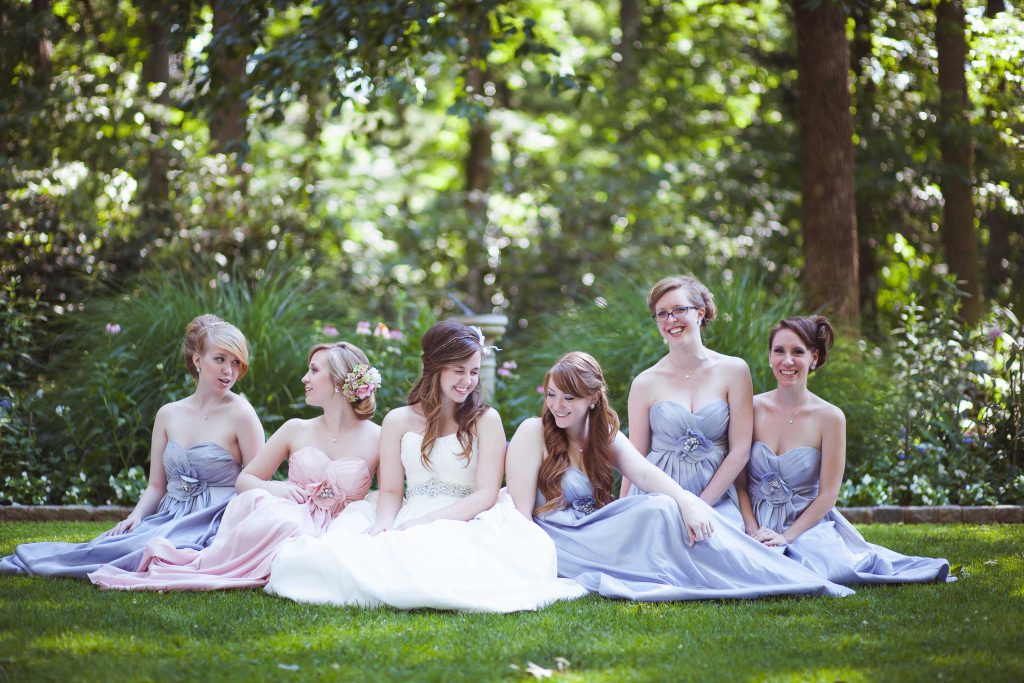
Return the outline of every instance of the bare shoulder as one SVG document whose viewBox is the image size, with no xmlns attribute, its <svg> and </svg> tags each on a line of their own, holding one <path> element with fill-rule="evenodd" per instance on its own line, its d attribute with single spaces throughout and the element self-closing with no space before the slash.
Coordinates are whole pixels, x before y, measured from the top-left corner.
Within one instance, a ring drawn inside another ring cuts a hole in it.
<svg viewBox="0 0 1024 683">
<path fill-rule="evenodd" d="M 516 431 L 516 435 L 522 438 L 532 439 L 541 437 L 543 433 L 543 420 L 539 417 L 530 417 L 522 422 Z"/>
<path fill-rule="evenodd" d="M 185 410 L 184 405 L 185 399 L 180 399 L 180 400 L 167 403 L 160 407 L 157 412 L 156 418 L 166 420 L 174 417 Z"/>
<path fill-rule="evenodd" d="M 659 367 L 661 360 L 659 362 L 639 373 L 632 381 L 629 393 L 629 400 L 634 401 L 643 400 L 657 385 L 659 379 L 664 379 L 665 375 L 665 371 Z"/>
<path fill-rule="evenodd" d="M 424 420 L 421 416 L 409 406 L 402 406 L 392 410 L 387 413 L 382 421 L 382 427 L 387 430 L 418 431 L 423 431 L 420 429 L 415 429 L 417 422 Z"/>
<path fill-rule="evenodd" d="M 291 418 L 282 424 L 275 433 L 275 435 L 288 436 L 301 432 L 312 427 L 313 419 Z"/>
<path fill-rule="evenodd" d="M 749 376 L 750 372 L 748 364 L 743 358 L 722 354 L 715 352 L 715 360 L 721 369 L 734 376 Z"/>
<path fill-rule="evenodd" d="M 753 397 L 753 405 L 755 409 L 767 407 L 771 402 L 771 396 L 772 392 L 763 392 L 765 393 L 758 394 Z"/>
<path fill-rule="evenodd" d="M 845 427 L 846 420 L 845 415 L 841 409 L 834 405 L 824 400 L 819 398 L 820 404 L 818 408 L 822 413 L 823 417 L 827 420 L 830 425 L 838 427 Z"/>
<path fill-rule="evenodd" d="M 365 434 L 372 436 L 379 436 L 382 426 L 370 420 L 363 420 L 359 430 Z"/>
<path fill-rule="evenodd" d="M 479 422 L 482 426 L 491 427 L 491 428 L 502 425 L 502 421 L 498 412 L 493 408 L 488 408 L 486 412 L 479 418 Z"/>
<path fill-rule="evenodd" d="M 248 400 L 248 399 L 241 395 L 237 394 L 231 394 L 229 406 L 230 411 L 234 414 L 247 417 L 256 416 L 256 411 Z"/>
</svg>

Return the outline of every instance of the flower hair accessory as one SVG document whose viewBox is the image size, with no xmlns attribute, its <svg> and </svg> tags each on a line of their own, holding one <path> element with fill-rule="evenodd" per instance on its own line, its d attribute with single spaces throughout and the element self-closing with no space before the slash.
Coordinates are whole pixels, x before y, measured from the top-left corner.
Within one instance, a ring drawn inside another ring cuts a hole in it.
<svg viewBox="0 0 1024 683">
<path fill-rule="evenodd" d="M 341 388 L 342 395 L 351 402 L 355 402 L 367 398 L 382 386 L 382 377 L 377 369 L 367 364 L 358 364 L 347 374 Z"/>
<path fill-rule="evenodd" d="M 473 331 L 476 334 L 484 356 L 491 354 L 493 352 L 500 352 L 502 349 L 494 345 L 487 346 L 484 333 L 479 326 L 469 326 L 469 329 Z"/>
</svg>

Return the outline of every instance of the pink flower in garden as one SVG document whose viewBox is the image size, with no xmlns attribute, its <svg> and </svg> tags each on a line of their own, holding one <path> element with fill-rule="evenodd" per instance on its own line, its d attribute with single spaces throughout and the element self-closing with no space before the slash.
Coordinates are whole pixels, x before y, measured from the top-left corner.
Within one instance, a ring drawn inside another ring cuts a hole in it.
<svg viewBox="0 0 1024 683">
<path fill-rule="evenodd" d="M 355 331 L 357 335 L 370 335 L 371 333 L 370 323 L 364 320 L 358 322 L 357 326 Z"/>
<path fill-rule="evenodd" d="M 987 335 L 989 342 L 994 344 L 999 337 L 1003 334 L 1004 330 L 998 325 L 994 325 L 987 330 Z"/>
<path fill-rule="evenodd" d="M 404 339 L 404 333 L 400 330 L 396 329 L 392 329 L 390 332 L 390 340 L 400 341 Z"/>
<path fill-rule="evenodd" d="M 114 335 L 119 334 L 122 330 L 121 326 L 116 323 L 110 322 L 106 324 L 105 330 L 107 334 Z"/>
<path fill-rule="evenodd" d="M 540 394 L 544 394 L 545 392 L 543 385 L 538 385 L 536 388 L 537 393 Z"/>
<path fill-rule="evenodd" d="M 339 330 L 335 327 L 331 325 L 325 325 L 322 329 L 322 335 L 329 337 L 337 337 L 339 334 Z"/>
<path fill-rule="evenodd" d="M 373 332 L 373 335 L 383 339 L 390 339 L 390 331 L 388 327 L 382 322 L 378 322 L 376 327 Z"/>
<path fill-rule="evenodd" d="M 503 366 L 496 370 L 497 375 L 504 377 L 508 377 L 512 375 L 512 371 L 503 365 Z"/>
<path fill-rule="evenodd" d="M 518 368 L 517 363 L 513 360 L 509 360 L 502 363 L 502 367 L 510 370 L 514 370 Z"/>
</svg>

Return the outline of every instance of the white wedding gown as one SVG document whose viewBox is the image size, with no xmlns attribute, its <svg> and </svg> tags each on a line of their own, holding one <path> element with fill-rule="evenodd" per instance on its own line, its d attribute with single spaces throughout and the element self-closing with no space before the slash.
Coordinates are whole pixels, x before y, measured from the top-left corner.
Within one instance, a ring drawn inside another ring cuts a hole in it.
<svg viewBox="0 0 1024 683">
<path fill-rule="evenodd" d="M 322 537 L 299 537 L 282 547 L 273 563 L 267 592 L 301 602 L 372 607 L 387 605 L 403 609 L 426 608 L 492 612 L 535 610 L 555 601 L 580 597 L 587 591 L 574 581 L 557 578 L 555 546 L 548 535 L 516 510 L 509 496 L 502 490 L 495 506 L 469 521 L 440 520 L 399 531 L 391 530 L 372 536 L 365 533 L 376 519 L 376 495 L 350 503 Z M 475 446 L 469 462 L 457 455 L 461 447 L 455 434 L 438 437 L 431 454 L 430 470 L 423 466 L 420 456 L 421 435 L 408 431 L 401 440 L 401 456 L 406 478 L 406 499 L 395 521 L 395 525 L 445 507 L 472 492 L 476 477 L 477 460 Z"/>
</svg>

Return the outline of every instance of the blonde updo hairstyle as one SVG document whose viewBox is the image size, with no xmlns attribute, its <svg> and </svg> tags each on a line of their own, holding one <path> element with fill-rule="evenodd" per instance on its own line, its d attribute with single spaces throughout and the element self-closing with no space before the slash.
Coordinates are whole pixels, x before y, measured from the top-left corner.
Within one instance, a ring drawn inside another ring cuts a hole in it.
<svg viewBox="0 0 1024 683">
<path fill-rule="evenodd" d="M 198 379 L 199 372 L 193 360 L 195 354 L 202 356 L 208 348 L 217 347 L 224 349 L 237 357 L 241 364 L 238 380 L 242 379 L 248 371 L 250 350 L 246 338 L 238 328 L 213 314 L 205 314 L 196 317 L 188 324 L 182 346 L 182 352 L 187 369 L 194 379 Z"/>
<path fill-rule="evenodd" d="M 314 345 L 308 352 L 307 365 L 315 354 L 321 350 L 326 351 L 326 368 L 335 387 L 340 390 L 344 384 L 347 376 L 358 365 L 371 365 L 365 353 L 358 347 L 346 341 L 332 343 L 322 343 Z M 350 402 L 358 419 L 367 420 L 374 416 L 376 405 L 375 398 L 376 390 L 367 397 Z"/>
<path fill-rule="evenodd" d="M 705 309 L 705 314 L 701 320 L 700 326 L 704 328 L 717 317 L 717 310 L 713 296 L 708 288 L 698 280 L 689 276 L 668 276 L 658 281 L 651 289 L 647 297 L 647 305 L 652 315 L 656 312 L 655 309 L 658 301 L 666 294 L 677 289 L 682 289 L 689 299 L 690 304 Z"/>
</svg>

